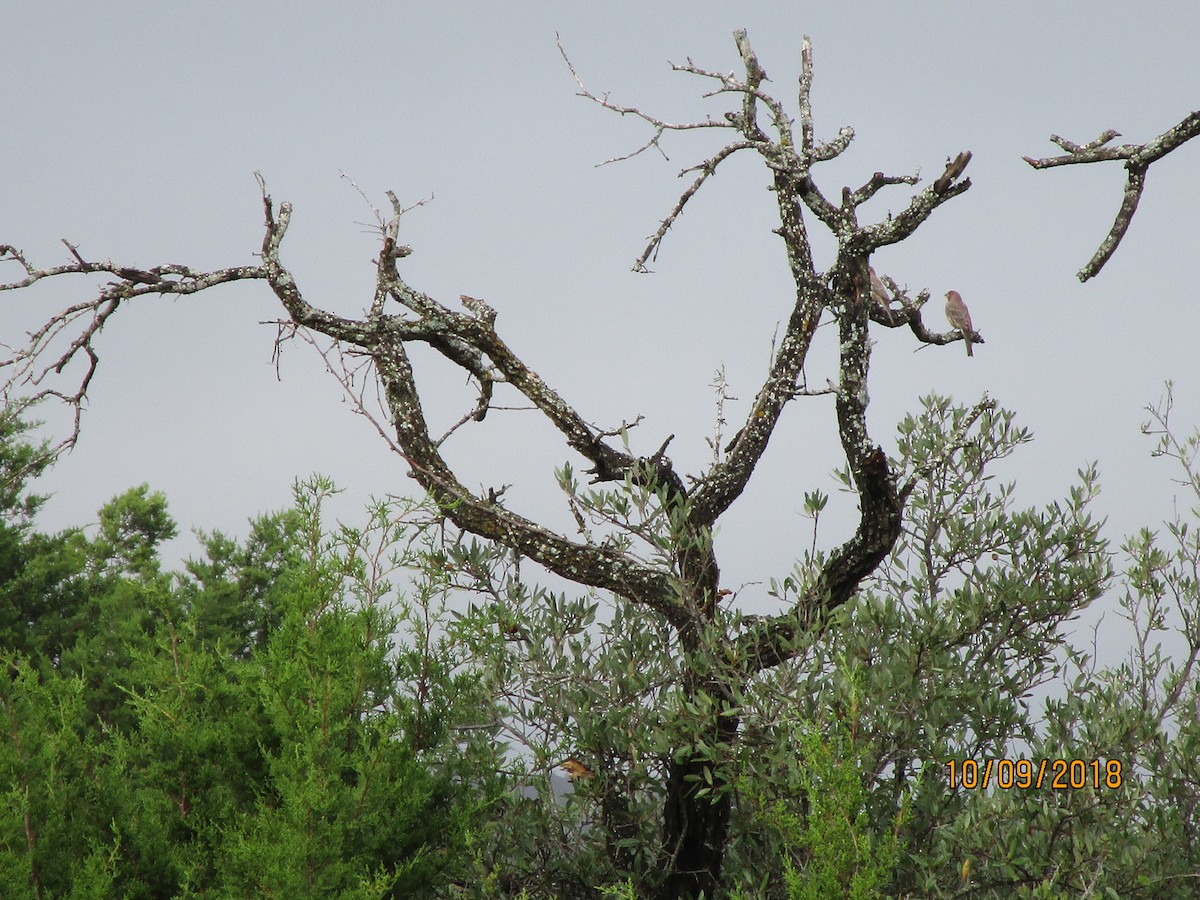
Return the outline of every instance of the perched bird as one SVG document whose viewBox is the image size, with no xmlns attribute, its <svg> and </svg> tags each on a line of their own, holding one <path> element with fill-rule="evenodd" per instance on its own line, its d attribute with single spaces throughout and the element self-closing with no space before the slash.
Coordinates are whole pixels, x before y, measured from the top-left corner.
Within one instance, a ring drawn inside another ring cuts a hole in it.
<svg viewBox="0 0 1200 900">
<path fill-rule="evenodd" d="M 871 292 L 874 300 L 885 308 L 889 306 L 891 298 L 886 287 L 876 272 L 873 267 L 869 267 L 869 271 L 871 287 Z"/>
<path fill-rule="evenodd" d="M 588 779 L 593 777 L 594 773 L 586 766 L 571 756 L 558 765 L 568 773 L 569 780 L 573 782 L 579 779 Z"/>
<path fill-rule="evenodd" d="M 958 292 L 951 290 L 946 293 L 947 300 L 945 311 L 946 317 L 950 325 L 960 331 L 964 339 L 968 356 L 973 356 L 971 335 L 973 331 L 972 320 L 968 309 Z"/>
</svg>

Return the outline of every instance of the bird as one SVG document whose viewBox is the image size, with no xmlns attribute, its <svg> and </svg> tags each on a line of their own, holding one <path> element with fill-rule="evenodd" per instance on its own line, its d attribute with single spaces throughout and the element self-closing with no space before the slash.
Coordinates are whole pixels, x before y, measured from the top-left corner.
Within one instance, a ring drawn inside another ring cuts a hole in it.
<svg viewBox="0 0 1200 900">
<path fill-rule="evenodd" d="M 873 267 L 869 267 L 869 272 L 872 295 L 876 302 L 884 307 L 888 307 L 891 301 L 889 294 L 886 287 L 876 272 Z"/>
<path fill-rule="evenodd" d="M 593 777 L 594 773 L 586 766 L 573 757 L 569 757 L 558 765 L 568 773 L 569 781 L 574 782 L 579 779 L 588 779 Z"/>
<path fill-rule="evenodd" d="M 946 293 L 947 300 L 945 311 L 946 317 L 951 326 L 960 331 L 966 344 L 967 356 L 973 356 L 971 335 L 973 331 L 972 321 L 968 308 L 957 291 L 951 290 Z"/>
</svg>

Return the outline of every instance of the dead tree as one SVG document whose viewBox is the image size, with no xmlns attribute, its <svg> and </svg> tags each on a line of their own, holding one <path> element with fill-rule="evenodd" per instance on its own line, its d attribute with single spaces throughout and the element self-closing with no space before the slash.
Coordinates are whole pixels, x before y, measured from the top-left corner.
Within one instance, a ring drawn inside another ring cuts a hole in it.
<svg viewBox="0 0 1200 900">
<path fill-rule="evenodd" d="M 867 426 L 870 326 L 910 329 L 918 343 L 944 344 L 963 339 L 957 331 L 932 332 L 921 318 L 928 290 L 911 299 L 890 280 L 890 298 L 873 294 L 867 268 L 873 251 L 907 239 L 939 206 L 969 189 L 967 151 L 948 159 L 942 175 L 910 195 L 902 211 L 879 222 L 859 222 L 859 207 L 886 187 L 918 185 L 919 176 L 875 174 L 831 200 L 814 179 L 814 167 L 843 153 L 855 135 L 847 126 L 829 141 L 817 141 L 810 101 L 812 46 L 804 39 L 795 121 L 780 101 L 764 90 L 765 74 L 744 31 L 734 33 L 742 74 L 720 73 L 688 63 L 673 68 L 702 78 L 735 102 L 723 118 L 674 124 L 591 93 L 580 81 L 581 94 L 607 109 L 641 118 L 654 130 L 648 148 L 670 131 L 723 128 L 731 136 L 723 149 L 690 170 L 696 177 L 661 224 L 635 267 L 642 270 L 688 202 L 725 161 L 738 154 L 753 153 L 766 168 L 779 213 L 775 233 L 783 242 L 793 287 L 784 330 L 770 368 L 733 440 L 706 472 L 686 479 L 667 454 L 669 438 L 651 456 L 634 456 L 583 416 L 507 346 L 497 327 L 498 312 L 484 301 L 462 296 L 463 312 L 410 286 L 400 274 L 401 261 L 413 251 L 399 242 L 400 205 L 390 192 L 394 216 L 382 224 L 375 287 L 363 318 L 346 318 L 311 305 L 280 255 L 292 212 L 289 202 L 276 206 L 262 184 L 265 231 L 259 264 L 206 271 L 171 263 L 144 269 L 88 260 L 70 243 L 71 260 L 60 266 L 39 269 L 11 245 L 0 246 L 0 259 L 24 268 L 24 277 L 0 286 L 9 292 L 58 276 L 99 273 L 113 277 L 96 297 L 61 310 L 1 364 L 9 368 L 8 398 L 56 397 L 74 408 L 78 436 L 78 414 L 99 361 L 93 343 L 106 320 L 142 297 L 196 294 L 232 281 L 264 281 L 286 310 L 286 327 L 323 335 L 374 364 L 390 419 L 388 439 L 408 463 L 411 475 L 459 528 L 512 549 L 560 576 L 652 610 L 670 624 L 685 675 L 679 691 L 712 713 L 693 724 L 694 746 L 679 747 L 668 763 L 662 824 L 660 897 L 676 898 L 718 894 L 732 800 L 729 792 L 701 792 L 704 770 L 715 763 L 697 747 L 733 746 L 739 727 L 735 694 L 756 675 L 794 656 L 799 639 L 813 637 L 833 609 L 848 600 L 897 542 L 906 498 L 922 472 L 902 482 Z M 840 358 L 838 383 L 831 386 L 838 435 L 861 504 L 857 527 L 828 557 L 808 594 L 779 616 L 746 618 L 735 632 L 723 631 L 716 616 L 725 591 L 710 536 L 716 522 L 745 489 L 788 404 L 804 395 L 804 365 L 821 321 L 835 322 Z M 442 455 L 441 441 L 431 435 L 407 348 L 423 342 L 475 379 L 479 403 L 458 423 L 465 428 L 489 414 L 495 385 L 517 390 L 540 411 L 587 464 L 593 481 L 654 486 L 664 505 L 680 512 L 672 565 L 659 567 L 605 541 L 572 540 L 467 487 Z M 818 272 L 809 240 L 814 219 L 836 236 L 838 254 L 828 270 Z M 74 390 L 53 387 L 54 378 L 79 360 L 84 374 Z M 960 439 L 989 402 L 984 400 L 965 424 Z M 55 338 L 69 342 L 64 352 L 50 349 Z"/>
</svg>

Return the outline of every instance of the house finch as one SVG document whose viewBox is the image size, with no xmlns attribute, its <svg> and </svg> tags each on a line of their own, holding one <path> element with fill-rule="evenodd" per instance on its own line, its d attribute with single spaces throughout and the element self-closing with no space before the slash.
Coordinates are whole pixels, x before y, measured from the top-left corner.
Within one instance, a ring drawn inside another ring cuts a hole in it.
<svg viewBox="0 0 1200 900">
<path fill-rule="evenodd" d="M 951 290 L 946 293 L 947 300 L 945 311 L 946 317 L 951 326 L 959 330 L 963 336 L 968 356 L 973 356 L 971 335 L 973 328 L 969 311 L 958 292 Z"/>
<path fill-rule="evenodd" d="M 891 299 L 885 285 L 872 267 L 870 267 L 869 271 L 872 295 L 876 302 L 884 307 L 888 307 Z"/>
</svg>

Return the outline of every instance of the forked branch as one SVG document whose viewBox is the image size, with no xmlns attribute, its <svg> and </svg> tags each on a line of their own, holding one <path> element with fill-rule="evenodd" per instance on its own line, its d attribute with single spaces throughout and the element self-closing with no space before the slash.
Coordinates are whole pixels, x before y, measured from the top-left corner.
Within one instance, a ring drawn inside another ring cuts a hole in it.
<svg viewBox="0 0 1200 900">
<path fill-rule="evenodd" d="M 92 299 L 74 304 L 53 314 L 41 327 L 29 333 L 23 346 L 2 345 L 5 354 L 0 360 L 0 369 L 8 369 L 0 393 L 0 402 L 13 404 L 19 411 L 50 397 L 63 402 L 73 411 L 73 425 L 69 434 L 53 449 L 56 454 L 72 448 L 79 438 L 84 401 L 101 359 L 94 345 L 104 326 L 121 307 L 148 295 L 191 295 L 220 284 L 266 277 L 260 266 L 243 266 L 204 272 L 179 264 L 166 264 L 147 269 L 117 265 L 110 261 L 90 262 L 81 254 L 78 247 L 63 239 L 73 262 L 44 268 L 29 262 L 24 253 L 11 245 L 0 245 L 0 263 L 17 263 L 24 271 L 24 278 L 0 283 L 0 292 L 21 290 L 45 280 L 75 275 L 112 276 Z M 60 376 L 77 361 L 83 367 L 72 388 L 55 387 L 55 377 Z"/>
<path fill-rule="evenodd" d="M 1127 178 L 1122 200 L 1112 227 L 1092 257 L 1078 274 L 1080 281 L 1086 281 L 1098 274 L 1114 253 L 1127 232 L 1141 198 L 1150 165 L 1188 141 L 1200 134 L 1200 111 L 1196 111 L 1157 137 L 1143 144 L 1106 145 L 1121 134 L 1114 130 L 1107 130 L 1090 142 L 1080 145 L 1053 134 L 1049 139 L 1066 152 L 1062 155 L 1037 159 L 1026 156 L 1022 158 L 1034 169 L 1043 169 L 1066 165 L 1086 164 L 1116 160 L 1124 160 Z"/>
</svg>

